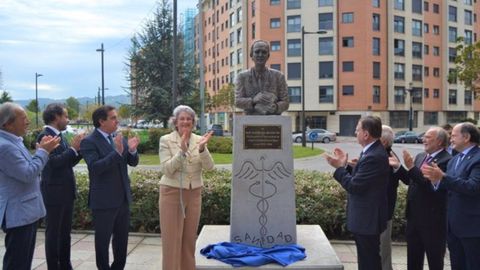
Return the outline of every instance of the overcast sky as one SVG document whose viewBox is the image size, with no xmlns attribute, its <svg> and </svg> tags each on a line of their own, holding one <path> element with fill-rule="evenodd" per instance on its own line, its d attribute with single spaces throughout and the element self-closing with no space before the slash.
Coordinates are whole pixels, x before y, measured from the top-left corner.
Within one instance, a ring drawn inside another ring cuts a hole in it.
<svg viewBox="0 0 480 270">
<path fill-rule="evenodd" d="M 122 87 L 127 87 L 125 64 L 131 36 L 142 29 L 145 21 L 152 18 L 153 13 L 158 5 L 156 1 L 138 0 L 20 0 L 0 0 L 0 69 L 2 73 L 3 88 L 7 90 L 14 99 L 35 99 L 35 72 L 43 74 L 38 80 L 39 98 L 67 98 L 71 96 L 80 97 L 94 97 L 101 86 L 101 53 L 96 51 L 104 43 L 104 63 L 106 95 L 116 95 L 125 93 Z M 187 8 L 195 8 L 199 0 L 178 0 L 178 9 L 180 14 Z"/>
</svg>

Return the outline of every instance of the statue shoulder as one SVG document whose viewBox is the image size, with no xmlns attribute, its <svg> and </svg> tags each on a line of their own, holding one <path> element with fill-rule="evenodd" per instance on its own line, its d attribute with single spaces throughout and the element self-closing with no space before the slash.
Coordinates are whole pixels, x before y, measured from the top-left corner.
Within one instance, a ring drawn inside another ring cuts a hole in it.
<svg viewBox="0 0 480 270">
<path fill-rule="evenodd" d="M 278 77 L 283 77 L 284 75 L 282 72 L 275 69 L 273 69 L 269 68 L 269 71 L 273 76 Z"/>
</svg>

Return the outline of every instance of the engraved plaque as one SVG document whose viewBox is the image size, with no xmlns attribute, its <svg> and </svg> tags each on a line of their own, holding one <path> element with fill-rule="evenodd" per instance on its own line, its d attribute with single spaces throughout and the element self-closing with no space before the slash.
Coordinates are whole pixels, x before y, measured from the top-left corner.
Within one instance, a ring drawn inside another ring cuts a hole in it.
<svg viewBox="0 0 480 270">
<path fill-rule="evenodd" d="M 243 125 L 244 135 L 244 149 L 282 149 L 282 125 Z"/>
</svg>

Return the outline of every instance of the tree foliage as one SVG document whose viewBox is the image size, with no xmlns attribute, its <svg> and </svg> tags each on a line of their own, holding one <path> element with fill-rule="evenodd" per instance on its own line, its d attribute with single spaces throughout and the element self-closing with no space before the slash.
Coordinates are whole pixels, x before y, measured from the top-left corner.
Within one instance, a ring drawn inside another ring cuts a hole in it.
<svg viewBox="0 0 480 270">
<path fill-rule="evenodd" d="M 457 38 L 457 44 L 456 49 L 457 55 L 455 59 L 456 67 L 454 71 L 450 73 L 448 78 L 449 82 L 453 82 L 456 79 L 463 83 L 466 89 L 471 90 L 476 92 L 480 92 L 480 41 L 473 44 L 464 44 L 464 37 Z"/>
<path fill-rule="evenodd" d="M 130 118 L 131 114 L 131 106 L 126 104 L 123 104 L 119 106 L 118 111 L 118 116 L 122 119 L 126 119 Z"/>
<path fill-rule="evenodd" d="M 128 79 L 131 81 L 131 94 L 136 100 L 135 105 L 132 109 L 132 114 L 138 117 L 142 117 L 148 121 L 156 119 L 160 120 L 166 125 L 172 112 L 172 67 L 177 69 L 178 78 L 177 83 L 178 92 L 177 93 L 178 99 L 176 104 L 182 104 L 191 105 L 198 104 L 199 99 L 195 99 L 195 85 L 196 71 L 193 66 L 184 66 L 183 47 L 183 38 L 180 34 L 177 46 L 178 49 L 177 66 L 173 67 L 173 53 L 172 49 L 173 41 L 173 26 L 172 11 L 168 0 L 161 0 L 154 14 L 154 18 L 150 21 L 146 22 L 142 30 L 131 39 L 131 46 L 127 60 Z"/>
<path fill-rule="evenodd" d="M 80 102 L 74 97 L 68 97 L 70 98 L 66 99 L 66 105 L 68 113 L 70 119 L 74 119 L 78 118 L 79 114 L 80 106 Z"/>
<path fill-rule="evenodd" d="M 12 102 L 13 100 L 12 98 L 7 91 L 4 90 L 0 96 L 0 104 L 2 104 L 6 102 Z"/>
<path fill-rule="evenodd" d="M 222 87 L 219 91 L 212 99 L 212 103 L 215 108 L 225 108 L 228 112 L 232 112 L 235 111 L 235 88 L 234 84 L 230 83 L 222 86 Z"/>
<path fill-rule="evenodd" d="M 34 99 L 35 100 L 31 100 L 26 107 L 27 110 L 31 112 L 35 112 L 34 113 L 38 111 L 39 113 L 40 109 L 38 105 L 36 100 Z"/>
</svg>

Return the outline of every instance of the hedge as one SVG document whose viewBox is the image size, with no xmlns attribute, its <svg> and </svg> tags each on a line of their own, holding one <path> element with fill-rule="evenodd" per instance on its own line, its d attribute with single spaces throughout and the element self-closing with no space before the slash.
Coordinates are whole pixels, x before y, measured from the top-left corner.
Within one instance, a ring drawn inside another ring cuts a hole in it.
<svg viewBox="0 0 480 270">
<path fill-rule="evenodd" d="M 331 174 L 312 171 L 296 170 L 295 174 L 296 184 L 296 204 L 297 224 L 319 224 L 329 238 L 338 239 L 350 238 L 350 234 L 346 230 L 346 219 L 345 215 L 346 193 L 340 185 L 333 179 Z M 131 207 L 131 231 L 159 233 L 158 192 L 159 182 L 161 175 L 160 171 L 146 170 L 136 170 L 131 173 L 133 201 Z M 199 230 L 206 224 L 229 224 L 230 210 L 230 200 L 231 172 L 227 170 L 214 170 L 204 173 L 205 185 L 203 191 L 202 211 Z M 88 191 L 88 177 L 87 173 L 79 172 L 77 178 L 78 195 L 75 205 L 73 227 L 78 230 L 93 230 L 91 212 L 87 207 Z M 405 208 L 406 188 L 401 184 L 399 191 L 393 224 L 393 239 L 403 239 L 405 227 Z"/>
</svg>

